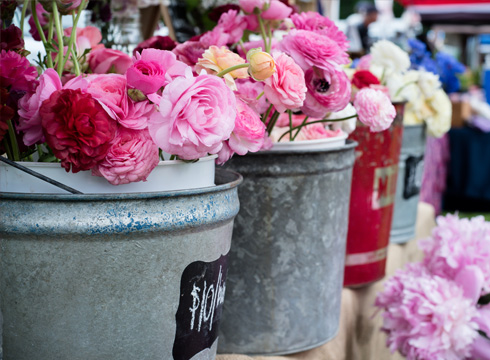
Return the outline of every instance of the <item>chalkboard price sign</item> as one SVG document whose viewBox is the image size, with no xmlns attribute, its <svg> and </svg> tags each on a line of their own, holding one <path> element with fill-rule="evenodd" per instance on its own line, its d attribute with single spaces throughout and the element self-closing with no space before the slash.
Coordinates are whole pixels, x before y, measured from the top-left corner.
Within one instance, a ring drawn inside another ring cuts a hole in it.
<svg viewBox="0 0 490 360">
<path fill-rule="evenodd" d="M 417 157 L 411 156 L 406 159 L 405 165 L 405 174 L 404 185 L 403 198 L 408 199 L 418 194 L 419 194 L 422 181 L 424 159 L 423 155 Z"/>
<path fill-rule="evenodd" d="M 197 354 L 204 352 L 212 346 L 218 336 L 218 325 L 220 320 L 226 287 L 227 261 L 227 254 L 212 262 L 205 262 L 199 261 L 189 264 L 185 269 L 181 278 L 180 301 L 176 316 L 176 334 L 173 349 L 173 360 L 191 360 Z"/>
</svg>

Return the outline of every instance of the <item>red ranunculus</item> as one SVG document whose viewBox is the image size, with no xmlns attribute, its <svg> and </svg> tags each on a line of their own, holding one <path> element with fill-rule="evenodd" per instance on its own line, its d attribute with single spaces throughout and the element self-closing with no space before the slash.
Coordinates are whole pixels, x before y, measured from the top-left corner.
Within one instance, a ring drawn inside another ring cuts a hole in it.
<svg viewBox="0 0 490 360">
<path fill-rule="evenodd" d="M 366 88 L 364 87 L 368 87 L 371 85 L 379 85 L 380 83 L 379 79 L 373 74 L 369 71 L 367 70 L 359 70 L 354 73 L 352 80 L 352 84 L 359 89 Z"/>
<path fill-rule="evenodd" d="M 12 24 L 8 27 L 0 30 L 0 50 L 15 50 L 24 48 L 24 41 L 22 38 L 22 34 L 20 28 Z"/>
<path fill-rule="evenodd" d="M 162 50 L 166 50 L 170 51 L 174 49 L 177 45 L 177 44 L 173 39 L 168 36 L 153 36 L 148 39 L 138 44 L 138 46 L 132 51 L 134 56 L 137 52 L 140 53 L 145 49 L 150 48 Z"/>
<path fill-rule="evenodd" d="M 48 99 L 44 101 L 40 109 L 40 114 L 45 137 L 55 156 L 61 160 L 61 164 L 67 172 L 71 169 L 73 173 L 83 170 L 89 170 L 105 158 L 116 132 L 117 124 L 91 95 L 78 90 L 63 89 L 55 92 Z"/>
</svg>

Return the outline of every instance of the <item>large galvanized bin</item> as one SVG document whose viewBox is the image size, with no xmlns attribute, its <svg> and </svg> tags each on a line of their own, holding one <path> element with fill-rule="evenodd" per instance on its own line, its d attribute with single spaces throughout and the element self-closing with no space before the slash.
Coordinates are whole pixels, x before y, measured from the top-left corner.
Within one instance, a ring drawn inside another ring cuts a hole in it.
<svg viewBox="0 0 490 360">
<path fill-rule="evenodd" d="M 224 297 L 228 258 L 234 218 L 239 208 L 237 186 L 241 180 L 240 175 L 219 169 L 216 175 L 216 187 L 171 192 L 99 195 L 61 195 L 0 193 L 0 306 L 3 316 L 3 348 L 5 360 L 157 360 L 214 359 L 217 347 L 218 329 Z"/>
<path fill-rule="evenodd" d="M 235 221 L 232 245 L 230 253 L 230 268 L 227 280 L 227 302 L 224 307 L 220 334 L 219 353 L 265 354 L 284 354 L 297 352 L 318 346 L 333 338 L 337 334 L 339 322 L 351 177 L 356 143 L 349 141 L 346 145 L 329 150 L 286 151 L 277 153 L 263 152 L 233 158 L 226 163 L 226 167 L 240 172 L 245 179 L 239 190 L 241 209 Z"/>
</svg>

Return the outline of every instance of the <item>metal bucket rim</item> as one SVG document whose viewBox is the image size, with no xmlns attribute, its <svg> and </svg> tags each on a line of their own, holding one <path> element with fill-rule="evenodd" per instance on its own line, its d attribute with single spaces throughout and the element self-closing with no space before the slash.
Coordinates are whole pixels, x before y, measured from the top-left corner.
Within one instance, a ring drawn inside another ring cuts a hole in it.
<svg viewBox="0 0 490 360">
<path fill-rule="evenodd" d="M 253 153 L 248 152 L 245 156 L 253 156 L 270 155 L 274 155 L 281 156 L 279 155 L 300 154 L 314 154 L 331 152 L 331 153 L 349 150 L 353 148 L 357 147 L 358 143 L 355 141 L 350 139 L 346 139 L 345 145 L 322 150 L 318 149 L 311 149 L 305 150 L 307 149 L 300 150 L 288 149 L 277 151 L 279 150 L 271 151 L 261 151 Z"/>
<path fill-rule="evenodd" d="M 199 195 L 210 193 L 215 193 L 229 190 L 235 188 L 242 183 L 243 179 L 242 175 L 234 171 L 220 168 L 215 168 L 216 179 L 219 184 L 210 187 L 182 190 L 143 193 L 101 194 L 48 194 L 12 193 L 0 192 L 0 199 L 17 200 L 30 200 L 53 201 L 95 201 L 118 200 L 137 200 L 161 198 L 180 197 Z"/>
</svg>

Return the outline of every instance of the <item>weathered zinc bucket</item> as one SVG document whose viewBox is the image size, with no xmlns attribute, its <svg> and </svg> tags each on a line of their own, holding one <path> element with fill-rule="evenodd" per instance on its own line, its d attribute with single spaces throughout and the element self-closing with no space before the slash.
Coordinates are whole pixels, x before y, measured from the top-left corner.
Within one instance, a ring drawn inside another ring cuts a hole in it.
<svg viewBox="0 0 490 360">
<path fill-rule="evenodd" d="M 215 187 L 170 192 L 90 195 L 0 193 L 0 307 L 3 314 L 3 349 L 5 359 L 25 360 L 84 359 L 130 360 L 141 359 L 209 360 L 215 358 L 227 269 L 227 259 L 230 246 L 234 218 L 239 208 L 237 188 L 242 176 L 229 171 L 217 170 Z"/>
<path fill-rule="evenodd" d="M 225 166 L 243 174 L 244 180 L 238 191 L 241 205 L 241 209 L 235 221 L 227 285 L 227 302 L 224 307 L 220 332 L 219 353 L 265 354 L 269 355 L 292 353 L 319 346 L 337 335 L 339 321 L 351 176 L 356 143 L 350 141 L 345 145 L 329 150 L 314 150 L 254 153 L 241 157 L 235 156 Z"/>
<path fill-rule="evenodd" d="M 359 143 L 356 153 L 356 160 L 354 165 L 349 213 L 349 221 L 344 282 L 344 286 L 358 286 L 370 283 L 384 277 L 393 211 L 393 205 L 395 197 L 399 158 L 402 141 L 404 103 L 394 104 L 397 111 L 396 117 L 389 129 L 372 134 L 367 126 L 358 126 L 350 137 Z"/>
<path fill-rule="evenodd" d="M 419 196 L 423 173 L 426 133 L 425 127 L 422 123 L 421 125 L 404 125 L 403 139 L 400 156 L 399 167 L 392 225 L 390 235 L 390 242 L 395 243 L 404 243 L 415 237 L 415 229 Z"/>
</svg>

